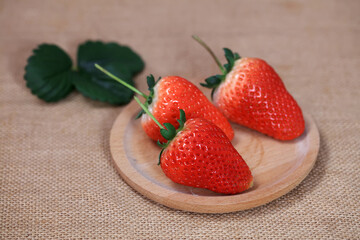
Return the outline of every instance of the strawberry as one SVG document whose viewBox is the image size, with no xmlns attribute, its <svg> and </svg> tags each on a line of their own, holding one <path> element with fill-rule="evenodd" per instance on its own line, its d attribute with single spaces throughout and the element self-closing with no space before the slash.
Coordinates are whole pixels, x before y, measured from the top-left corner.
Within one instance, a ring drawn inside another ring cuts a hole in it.
<svg viewBox="0 0 360 240">
<path fill-rule="evenodd" d="M 183 78 L 176 76 L 171 76 L 160 78 L 156 81 L 152 75 L 147 77 L 147 81 L 150 93 L 148 96 L 133 87 L 128 85 L 98 65 L 96 67 L 113 78 L 131 89 L 146 99 L 145 107 L 150 111 L 161 124 L 166 123 L 170 123 L 176 127 L 178 127 L 179 110 L 180 108 L 185 110 L 190 118 L 202 117 L 211 121 L 222 129 L 230 140 L 232 140 L 234 136 L 233 130 L 228 120 L 207 98 L 194 84 Z M 149 137 L 155 141 L 166 142 L 166 140 L 160 133 L 160 129 L 145 112 L 143 109 L 137 117 L 141 117 L 141 123 L 144 130 Z"/>
<path fill-rule="evenodd" d="M 186 121 L 185 112 L 180 108 L 180 114 L 179 127 L 177 131 L 171 123 L 165 123 L 166 130 L 162 125 L 159 125 L 160 131 L 163 137 L 169 141 L 163 144 L 157 143 L 163 148 L 159 157 L 161 167 L 166 176 L 176 183 L 188 186 L 208 189 L 215 192 L 226 194 L 234 194 L 239 193 L 248 189 L 253 185 L 253 177 L 248 166 L 239 153 L 235 149 L 226 135 L 221 129 L 211 122 L 202 118 L 193 118 Z M 135 98 L 137 102 L 146 109 L 136 97 Z M 150 118 L 156 121 L 156 118 L 150 114 Z"/>
<path fill-rule="evenodd" d="M 234 133 L 230 124 L 226 118 L 207 98 L 195 85 L 183 78 L 175 76 L 168 76 L 160 79 L 153 89 L 154 93 L 153 101 L 148 104 L 150 112 L 158 119 L 160 123 L 170 123 L 176 127 L 180 126 L 177 120 L 179 117 L 179 109 L 184 109 L 187 113 L 189 118 L 195 118 L 199 117 L 207 119 L 211 121 L 222 129 L 226 134 L 229 139 L 233 139 Z M 159 134 L 159 127 L 151 120 L 149 116 L 144 114 L 141 119 L 143 128 L 147 134 L 155 140 L 159 139 L 164 140 Z"/>
<path fill-rule="evenodd" d="M 205 87 L 213 89 L 212 96 L 215 106 L 231 121 L 258 131 L 279 140 L 291 140 L 298 137 L 304 132 L 305 124 L 301 109 L 294 99 L 286 89 L 284 84 L 279 76 L 271 66 L 263 60 L 258 58 L 242 58 L 237 54 L 224 47 L 225 56 L 228 62 L 223 67 L 219 61 L 207 45 L 197 37 L 192 37 L 207 49 L 213 57 L 222 71 L 221 75 L 212 76 L 206 79 L 206 83 L 201 85 Z"/>
</svg>

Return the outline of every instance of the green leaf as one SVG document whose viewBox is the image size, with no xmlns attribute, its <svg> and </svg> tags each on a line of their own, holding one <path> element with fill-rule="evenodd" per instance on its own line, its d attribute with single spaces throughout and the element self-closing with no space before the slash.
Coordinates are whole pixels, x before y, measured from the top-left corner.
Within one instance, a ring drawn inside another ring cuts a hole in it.
<svg viewBox="0 0 360 240">
<path fill-rule="evenodd" d="M 132 79 L 133 76 L 144 68 L 144 63 L 140 57 L 128 47 L 119 45 L 115 43 L 107 43 L 88 41 L 78 47 L 78 69 L 80 77 L 74 84 L 79 92 L 92 99 L 107 102 L 112 104 L 121 105 L 127 104 L 132 100 L 133 92 L 121 84 L 115 81 L 101 72 L 95 67 L 95 63 L 99 64 L 110 72 L 129 84 L 134 86 Z"/>
<path fill-rule="evenodd" d="M 164 147 L 160 152 L 158 159 L 158 165 L 162 164 L 161 163 L 161 157 L 163 153 L 163 152 L 165 149 Z"/>
<path fill-rule="evenodd" d="M 210 77 L 206 79 L 205 78 L 206 83 L 212 87 L 216 87 L 220 84 L 222 80 L 221 79 L 221 75 L 215 75 Z"/>
<path fill-rule="evenodd" d="M 150 105 L 152 103 L 154 92 L 153 94 L 153 90 L 152 90 L 149 97 L 148 97 L 147 101 L 147 105 Z"/>
<path fill-rule="evenodd" d="M 218 87 L 218 84 L 219 86 L 222 80 L 222 76 L 220 75 L 215 75 L 210 77 L 209 77 L 206 79 L 205 80 L 206 83 L 200 83 L 200 85 L 208 88 L 214 88 Z"/>
<path fill-rule="evenodd" d="M 155 83 L 155 85 L 160 81 L 162 77 L 160 76 L 159 76 Z"/>
<path fill-rule="evenodd" d="M 166 148 L 167 144 L 168 143 L 161 143 L 158 139 L 157 141 L 157 145 L 162 148 Z"/>
<path fill-rule="evenodd" d="M 225 58 L 226 58 L 228 62 L 230 62 L 234 60 L 234 56 L 233 52 L 229 49 L 227 48 L 225 48 L 223 49 L 225 54 Z"/>
<path fill-rule="evenodd" d="M 83 94 L 83 95 L 92 99 L 110 103 L 110 104 L 119 105 L 127 104 L 131 101 L 134 94 L 133 91 L 122 85 L 100 71 L 94 71 L 91 69 L 88 71 L 80 68 L 76 78 L 73 82 L 77 90 Z M 112 73 L 117 76 L 130 85 L 135 86 L 131 78 L 131 74 L 126 67 L 116 66 L 110 64 L 103 67 L 107 69 Z"/>
<path fill-rule="evenodd" d="M 144 68 L 144 63 L 140 57 L 132 50 L 128 47 L 119 45 L 115 43 L 107 43 L 88 41 L 78 47 L 78 66 L 76 70 L 72 70 L 72 62 L 69 56 L 61 49 L 55 45 L 43 44 L 34 50 L 34 54 L 28 59 L 24 77 L 27 82 L 27 86 L 31 89 L 32 93 L 47 102 L 55 102 L 67 96 L 73 89 L 75 84 L 76 89 L 86 96 L 93 99 L 120 105 L 130 102 L 133 96 L 133 92 L 96 69 L 93 63 L 99 63 L 121 78 L 130 85 L 134 85 L 132 77 Z"/>
<path fill-rule="evenodd" d="M 144 110 L 140 110 L 136 117 L 135 118 L 135 119 L 139 119 L 143 114 L 146 114 Z"/>
<path fill-rule="evenodd" d="M 184 124 L 186 122 L 186 118 L 185 111 L 182 109 L 180 109 L 180 122 L 181 120 Z"/>
<path fill-rule="evenodd" d="M 179 124 L 179 126 L 177 132 L 182 130 L 184 126 L 185 121 L 186 123 L 186 118 L 185 113 L 183 109 L 180 109 L 180 119 L 177 120 Z"/>
<path fill-rule="evenodd" d="M 148 90 L 152 90 L 154 88 L 155 84 L 155 80 L 153 75 L 151 74 L 148 76 L 147 77 Z"/>
<path fill-rule="evenodd" d="M 234 53 L 234 57 L 236 61 L 237 60 L 241 58 L 239 54 L 238 53 Z"/>
<path fill-rule="evenodd" d="M 213 88 L 211 92 L 211 99 L 213 100 L 214 99 L 214 95 L 216 88 Z"/>
<path fill-rule="evenodd" d="M 102 66 L 106 66 L 110 64 L 114 66 L 121 66 L 128 69 L 132 76 L 142 71 L 144 67 L 144 63 L 140 56 L 137 54 L 130 48 L 126 46 L 122 46 L 116 43 L 105 43 L 98 41 L 88 41 L 78 47 L 78 67 L 83 70 L 89 73 L 96 71 L 93 64 L 97 63 Z"/>
<path fill-rule="evenodd" d="M 170 140 L 174 138 L 176 134 L 176 130 L 174 126 L 172 124 L 168 123 L 164 123 L 164 127 L 165 125 L 166 129 L 160 129 L 160 131 L 162 135 L 166 140 Z"/>
<path fill-rule="evenodd" d="M 224 67 L 226 70 L 228 74 L 232 69 L 234 65 L 236 60 L 240 59 L 240 57 L 238 53 L 233 53 L 230 49 L 226 48 L 222 49 L 224 50 L 225 56 L 228 62 L 229 63 L 224 64 Z"/>
<path fill-rule="evenodd" d="M 64 98 L 73 90 L 72 81 L 74 74 L 71 70 L 72 62 L 69 56 L 60 48 L 55 45 L 45 44 L 41 44 L 33 51 L 33 55 L 29 57 L 28 62 L 25 68 L 25 73 L 24 77 L 27 83 L 27 87 L 30 88 L 32 93 L 41 99 L 47 102 L 55 102 Z"/>
</svg>

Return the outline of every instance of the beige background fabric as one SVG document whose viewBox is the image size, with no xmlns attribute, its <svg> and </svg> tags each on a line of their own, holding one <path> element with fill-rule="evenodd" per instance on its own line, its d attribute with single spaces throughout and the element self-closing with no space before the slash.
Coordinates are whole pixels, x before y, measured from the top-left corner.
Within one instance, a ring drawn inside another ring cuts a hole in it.
<svg viewBox="0 0 360 240">
<path fill-rule="evenodd" d="M 360 179 L 359 175 L 360 161 L 360 106 L 360 1 L 204 1 L 163 1 L 159 0 L 113 1 L 32 1 L 0 0 L 0 239 L 255 239 L 360 239 Z M 198 83 L 208 76 L 219 72 L 216 65 L 206 52 L 190 38 L 193 33 L 207 41 L 217 55 L 222 56 L 222 47 L 228 47 L 239 52 L 243 56 L 259 57 L 267 60 L 279 73 L 289 90 L 304 110 L 312 115 L 318 124 L 321 137 L 320 151 L 314 168 L 306 179 L 296 188 L 284 196 L 270 203 L 247 211 L 225 214 L 198 214 L 170 209 L 145 198 L 126 184 L 114 168 L 109 149 L 109 132 L 115 119 L 123 108 L 90 100 L 75 92 L 60 102 L 51 104 L 45 103 L 31 94 L 23 78 L 26 60 L 36 46 L 44 42 L 58 44 L 74 58 L 78 44 L 88 39 L 119 42 L 130 46 L 146 60 L 146 68 L 135 80 L 140 89 L 145 90 L 145 76 L 150 73 L 156 76 L 179 75 Z"/>
</svg>

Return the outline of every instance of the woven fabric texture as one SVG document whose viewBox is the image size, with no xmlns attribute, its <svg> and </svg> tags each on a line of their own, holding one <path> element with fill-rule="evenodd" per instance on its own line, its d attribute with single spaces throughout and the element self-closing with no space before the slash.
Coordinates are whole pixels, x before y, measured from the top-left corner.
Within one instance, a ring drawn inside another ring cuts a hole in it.
<svg viewBox="0 0 360 240">
<path fill-rule="evenodd" d="M 120 1 L 70 0 L 50 1 L 0 0 L 0 239 L 360 239 L 360 156 L 359 152 L 360 140 L 360 2 L 323 0 L 309 1 L 190 1 L 171 1 L 153 0 Z M 199 214 L 170 209 L 143 197 L 124 182 L 116 170 L 109 149 L 109 135 L 113 122 L 124 108 L 93 101 L 75 92 L 60 102 L 51 104 L 43 102 L 30 93 L 23 78 L 27 58 L 38 44 L 46 42 L 58 44 L 75 59 L 77 46 L 88 39 L 118 42 L 130 46 L 142 56 L 146 63 L 146 69 L 134 79 L 141 90 L 146 90 L 145 78 L 150 72 L 155 76 L 180 75 L 197 84 L 207 76 L 218 73 L 217 66 L 205 51 L 190 38 L 192 34 L 200 35 L 220 57 L 224 46 L 239 52 L 241 56 L 253 56 L 265 59 L 274 67 L 283 79 L 287 88 L 305 111 L 314 117 L 320 132 L 320 150 L 315 166 L 306 179 L 296 188 L 282 197 L 263 206 L 240 212 L 224 214 Z"/>
</svg>

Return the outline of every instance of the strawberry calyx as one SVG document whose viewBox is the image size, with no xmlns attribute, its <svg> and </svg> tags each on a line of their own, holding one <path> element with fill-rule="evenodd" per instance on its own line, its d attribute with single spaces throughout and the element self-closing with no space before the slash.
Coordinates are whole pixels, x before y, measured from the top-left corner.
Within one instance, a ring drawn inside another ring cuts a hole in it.
<svg viewBox="0 0 360 240">
<path fill-rule="evenodd" d="M 152 103 L 154 96 L 154 88 L 157 83 L 158 83 L 161 78 L 160 76 L 155 82 L 155 79 L 153 75 L 151 73 L 148 77 L 147 75 L 147 82 L 149 93 L 149 94 L 150 95 L 146 96 L 145 107 L 148 108 L 148 106 Z M 137 114 L 138 115 L 134 118 L 136 119 L 140 118 L 142 115 L 146 113 L 143 109 Z"/>
<path fill-rule="evenodd" d="M 159 126 L 161 135 L 168 141 L 164 143 L 161 143 L 158 139 L 157 143 L 162 149 L 159 155 L 159 160 L 158 165 L 160 165 L 161 161 L 161 156 L 163 152 L 173 139 L 176 137 L 177 133 L 183 130 L 185 122 L 186 122 L 186 118 L 184 110 L 180 109 L 180 119 L 177 120 L 180 126 L 176 129 L 172 124 L 168 123 L 161 124 L 148 109 L 145 104 L 141 103 L 139 99 L 135 96 L 133 97 L 136 101 L 148 116 Z"/>
<path fill-rule="evenodd" d="M 212 89 L 211 96 L 213 99 L 213 95 L 218 86 L 226 79 L 226 76 L 232 69 L 234 67 L 235 61 L 241 58 L 239 54 L 235 52 L 235 53 L 230 50 L 231 49 L 225 48 L 223 49 L 225 54 L 225 58 L 227 59 L 227 63 L 223 64 L 222 66 L 219 60 L 207 44 L 203 41 L 197 36 L 193 36 L 194 39 L 208 51 L 217 64 L 220 69 L 222 73 L 217 75 L 212 76 L 205 79 L 205 83 L 200 83 L 201 86 Z"/>
<path fill-rule="evenodd" d="M 165 143 L 161 143 L 158 139 L 157 144 L 157 145 L 161 147 L 162 149 L 159 155 L 159 160 L 158 165 L 160 165 L 161 161 L 161 156 L 163 152 L 174 138 L 175 138 L 178 133 L 183 130 L 186 119 L 185 113 L 183 109 L 180 109 L 180 119 L 177 120 L 179 124 L 179 127 L 176 129 L 172 124 L 168 123 L 164 123 L 165 128 L 161 129 L 160 130 L 161 135 L 168 141 Z"/>
<path fill-rule="evenodd" d="M 205 81 L 207 83 L 200 83 L 201 86 L 212 89 L 211 96 L 213 99 L 213 95 L 218 86 L 225 80 L 227 75 L 232 69 L 234 67 L 235 61 L 241 58 L 238 53 L 233 53 L 230 49 L 226 48 L 224 48 L 225 56 L 227 60 L 227 64 L 226 62 L 221 68 L 222 74 L 220 75 L 216 75 L 206 78 Z"/>
</svg>

